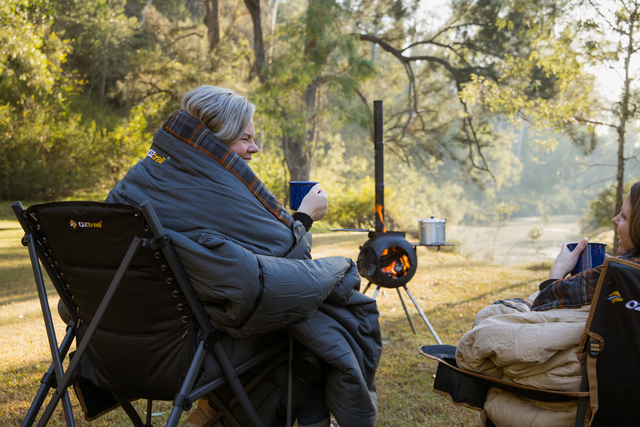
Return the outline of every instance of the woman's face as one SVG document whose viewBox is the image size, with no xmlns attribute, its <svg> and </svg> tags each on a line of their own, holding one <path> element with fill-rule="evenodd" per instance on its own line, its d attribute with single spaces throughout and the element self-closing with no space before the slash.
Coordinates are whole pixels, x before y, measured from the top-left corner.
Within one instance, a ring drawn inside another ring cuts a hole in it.
<svg viewBox="0 0 640 427">
<path fill-rule="evenodd" d="M 253 154 L 257 153 L 259 150 L 258 146 L 254 143 L 255 132 L 254 123 L 252 119 L 251 119 L 245 131 L 239 140 L 232 144 L 229 148 L 238 155 L 248 164 L 251 159 Z"/>
<path fill-rule="evenodd" d="M 619 237 L 618 250 L 619 255 L 623 255 L 628 250 L 634 248 L 630 238 L 629 220 L 631 213 L 631 205 L 630 196 L 627 195 L 620 213 L 614 217 L 612 221 L 617 228 Z"/>
</svg>

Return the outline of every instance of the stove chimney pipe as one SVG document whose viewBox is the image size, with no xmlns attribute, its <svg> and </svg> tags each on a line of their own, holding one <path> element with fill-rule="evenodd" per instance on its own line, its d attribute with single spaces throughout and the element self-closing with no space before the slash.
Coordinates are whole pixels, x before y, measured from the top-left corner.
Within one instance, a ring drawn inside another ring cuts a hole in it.
<svg viewBox="0 0 640 427">
<path fill-rule="evenodd" d="M 383 129 L 383 108 L 381 100 L 374 101 L 374 138 L 375 160 L 375 232 L 386 232 L 386 228 L 384 222 L 384 152 Z"/>
</svg>

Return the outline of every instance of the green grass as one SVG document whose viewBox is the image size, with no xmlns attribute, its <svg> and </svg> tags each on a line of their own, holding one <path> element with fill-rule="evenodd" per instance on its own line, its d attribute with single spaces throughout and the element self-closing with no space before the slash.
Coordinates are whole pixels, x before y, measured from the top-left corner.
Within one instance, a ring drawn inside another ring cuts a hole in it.
<svg viewBox="0 0 640 427">
<path fill-rule="evenodd" d="M 0 426 L 18 426 L 36 392 L 43 373 L 49 366 L 48 346 L 27 250 L 20 243 L 22 233 L 7 204 L 0 207 Z M 417 330 L 417 335 L 413 334 L 395 289 L 381 289 L 377 298 L 383 337 L 383 355 L 377 375 L 379 426 L 475 426 L 475 412 L 454 406 L 432 390 L 436 363 L 420 355 L 417 350 L 419 346 L 436 343 L 403 289 L 401 293 Z M 420 247 L 418 272 L 408 286 L 413 295 L 444 343 L 455 345 L 463 334 L 471 327 L 475 315 L 480 309 L 496 300 L 532 294 L 546 275 L 550 265 L 493 266 L 470 261 L 452 252 L 439 252 Z M 360 245 L 367 239 L 365 233 L 327 233 L 314 235 L 314 257 L 340 255 L 356 259 Z M 84 422 L 77 399 L 72 392 L 72 403 L 78 426 L 108 426 L 131 425 L 122 411 L 117 410 L 93 422 Z M 154 418 L 154 425 L 164 425 L 172 404 L 165 402 L 153 410 L 166 414 Z M 51 426 L 65 426 L 62 412 L 57 409 Z M 64 331 L 62 322 L 53 315 L 60 340 Z M 50 305 L 56 303 L 52 288 L 48 287 Z M 146 402 L 136 402 L 141 414 Z M 370 297 L 374 291 L 373 287 L 366 292 Z M 104 195 L 94 197 L 100 201 Z"/>
</svg>

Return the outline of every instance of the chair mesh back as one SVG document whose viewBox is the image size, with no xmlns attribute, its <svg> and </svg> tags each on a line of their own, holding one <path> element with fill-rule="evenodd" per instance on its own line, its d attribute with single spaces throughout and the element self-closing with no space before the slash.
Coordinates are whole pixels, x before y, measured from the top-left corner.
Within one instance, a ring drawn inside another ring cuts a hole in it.
<svg viewBox="0 0 640 427">
<path fill-rule="evenodd" d="M 91 381 L 100 388 L 123 393 L 130 397 L 170 400 L 174 398 L 186 373 L 192 352 L 190 321 L 186 321 L 190 313 L 180 288 L 160 251 L 154 252 L 146 247 L 141 247 L 134 258 L 98 329 L 87 352 L 88 358 L 81 363 L 80 376 Z M 130 206 L 89 202 L 63 202 L 32 206 L 27 211 L 27 217 L 34 225 L 42 243 L 60 277 L 61 286 L 68 292 L 80 321 L 77 332 L 79 341 L 83 337 L 103 297 L 135 236 L 145 239 L 152 237 L 140 211 Z"/>
<path fill-rule="evenodd" d="M 594 426 L 629 426 L 638 424 L 636 406 L 640 400 L 639 359 L 640 351 L 640 265 L 629 265 L 618 263 L 613 260 L 609 263 L 597 300 L 597 304 L 589 330 L 604 338 L 604 347 L 597 358 L 597 374 L 599 407 L 594 420 Z"/>
</svg>

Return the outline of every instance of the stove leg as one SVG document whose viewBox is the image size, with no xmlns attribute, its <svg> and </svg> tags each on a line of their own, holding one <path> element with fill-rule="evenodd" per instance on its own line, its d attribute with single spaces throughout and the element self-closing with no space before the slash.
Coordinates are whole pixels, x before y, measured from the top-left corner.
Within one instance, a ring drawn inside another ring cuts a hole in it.
<svg viewBox="0 0 640 427">
<path fill-rule="evenodd" d="M 372 282 L 369 281 L 366 286 L 363 292 L 362 293 L 363 295 L 366 294 L 366 293 L 371 285 Z"/>
<path fill-rule="evenodd" d="M 378 285 L 376 291 L 374 293 L 372 298 L 375 300 L 381 287 L 382 286 Z"/>
<path fill-rule="evenodd" d="M 407 318 L 414 334 L 417 334 L 417 332 L 413 322 L 409 314 L 403 299 L 401 295 L 400 290 L 399 288 L 396 288 L 399 297 Z"/>
<path fill-rule="evenodd" d="M 417 302 L 414 298 L 413 296 L 408 289 L 406 285 L 403 286 L 419 313 L 422 318 L 432 334 L 438 344 L 442 345 L 442 341 L 439 338 L 437 334 L 429 322 L 426 316 L 419 306 Z"/>
</svg>

